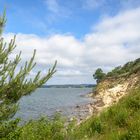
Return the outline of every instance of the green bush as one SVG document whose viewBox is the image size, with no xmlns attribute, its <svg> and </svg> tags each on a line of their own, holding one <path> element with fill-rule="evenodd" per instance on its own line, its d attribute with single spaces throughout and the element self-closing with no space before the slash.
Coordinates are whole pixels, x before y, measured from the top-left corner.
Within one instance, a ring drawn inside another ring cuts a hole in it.
<svg viewBox="0 0 140 140">
<path fill-rule="evenodd" d="M 18 128 L 17 125 L 19 123 L 19 119 L 17 119 L 15 120 L 10 121 L 6 122 L 8 121 L 4 122 L 0 122 L 0 139 L 4 138 L 6 136 L 10 133 L 15 133 L 15 132 L 17 129 Z"/>
<path fill-rule="evenodd" d="M 124 109 L 122 109 L 117 112 L 116 113 L 114 117 L 115 123 L 117 125 L 120 127 L 123 127 L 127 125 L 128 114 L 126 110 Z"/>
<path fill-rule="evenodd" d="M 131 124 L 133 125 L 129 127 L 131 128 L 128 128 L 127 132 L 121 136 L 120 137 L 121 140 L 140 140 L 140 123 L 136 122 L 137 123 Z"/>
<path fill-rule="evenodd" d="M 140 97 L 139 96 L 134 98 L 131 97 L 127 102 L 127 106 L 132 109 L 137 110 L 139 110 L 140 108 Z"/>
<path fill-rule="evenodd" d="M 128 76 L 132 74 L 137 73 L 140 69 L 140 58 L 139 58 L 134 61 L 129 62 L 122 66 L 119 66 L 114 69 L 110 72 L 107 73 L 106 77 L 113 77 L 114 78 L 126 76 L 125 77 L 128 75 Z"/>
<path fill-rule="evenodd" d="M 96 119 L 92 122 L 91 127 L 93 133 L 97 133 L 95 132 L 99 133 L 102 133 L 103 131 L 103 125 L 100 119 L 98 118 L 94 118 Z"/>
</svg>

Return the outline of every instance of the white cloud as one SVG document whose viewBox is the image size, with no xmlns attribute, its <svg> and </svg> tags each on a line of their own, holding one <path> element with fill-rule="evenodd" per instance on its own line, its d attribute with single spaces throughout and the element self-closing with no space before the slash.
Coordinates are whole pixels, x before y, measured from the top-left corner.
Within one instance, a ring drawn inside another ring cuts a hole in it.
<svg viewBox="0 0 140 140">
<path fill-rule="evenodd" d="M 48 37 L 41 38 L 41 37 L 34 35 L 17 34 L 16 38 L 17 46 L 15 53 L 20 52 L 18 51 L 22 50 L 22 55 L 24 60 L 27 59 L 29 59 L 32 55 L 34 49 L 38 50 L 37 51 L 36 58 L 36 62 L 40 64 L 41 65 L 48 65 L 56 60 L 57 60 L 60 67 L 68 67 L 79 66 L 80 62 L 80 59 L 83 55 L 84 47 L 81 42 L 78 42 L 73 36 L 69 35 L 55 35 Z M 14 37 L 14 34 L 8 34 L 4 36 L 8 39 L 6 40 L 10 40 L 13 35 Z M 16 54 L 13 54 L 13 58 L 15 55 Z"/>
<path fill-rule="evenodd" d="M 51 22 L 59 19 L 63 17 L 64 18 L 66 18 L 70 16 L 71 15 L 71 11 L 67 8 L 65 7 L 61 4 L 60 4 L 58 0 L 45 0 L 45 3 L 49 12 L 50 12 L 48 18 L 49 19 L 48 22 Z"/>
<path fill-rule="evenodd" d="M 22 49 L 23 55 L 22 53 L 23 60 L 28 60 L 32 55 L 33 50 L 36 49 L 37 51 L 36 57 L 36 61 L 38 64 L 37 68 L 42 70 L 46 74 L 46 67 L 50 67 L 56 59 L 58 61 L 56 78 L 52 79 L 51 82 L 57 84 L 63 82 L 59 80 L 62 80 L 67 83 L 82 83 L 87 82 L 92 83 L 93 79 L 92 80 L 92 75 L 94 71 L 97 67 L 102 67 L 106 71 L 110 70 L 113 67 L 124 63 L 130 60 L 140 57 L 140 15 L 140 8 L 136 8 L 138 9 L 131 10 L 124 12 L 119 13 L 117 16 L 105 18 L 97 25 L 93 28 L 93 32 L 90 33 L 85 36 L 82 41 L 78 40 L 73 35 L 57 34 L 52 36 L 46 37 L 40 37 L 36 35 L 22 34 L 17 34 L 16 43 L 17 41 L 17 47 L 13 56 Z M 11 38 L 15 34 L 4 34 L 7 40 Z"/>
<path fill-rule="evenodd" d="M 57 0 L 47 0 L 45 1 L 47 5 L 49 10 L 52 12 L 57 14 L 59 12 L 60 8 L 59 4 L 58 4 Z"/>
<path fill-rule="evenodd" d="M 128 60 L 133 59 L 140 56 L 140 51 L 138 51 L 140 48 L 140 31 L 139 33 L 140 27 L 140 19 L 137 17 L 140 17 L 140 8 L 133 10 L 125 12 L 126 13 L 120 13 L 116 16 L 112 18 L 112 17 L 104 19 L 93 29 L 97 32 L 88 34 L 85 38 L 85 42 L 87 46 L 92 46 L 90 52 L 92 54 L 98 54 L 100 62 L 103 60 L 104 61 L 103 63 L 117 64 Z M 101 54 L 104 55 L 104 59 L 101 58 L 103 57 L 100 57 Z M 137 53 L 137 54 L 135 53 L 136 51 Z M 133 49 L 133 53 L 132 51 Z"/>
</svg>

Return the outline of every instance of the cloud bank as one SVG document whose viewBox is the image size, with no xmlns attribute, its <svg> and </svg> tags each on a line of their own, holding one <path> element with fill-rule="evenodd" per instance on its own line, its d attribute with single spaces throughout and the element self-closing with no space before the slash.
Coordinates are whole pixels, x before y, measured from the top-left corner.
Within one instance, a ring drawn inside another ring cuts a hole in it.
<svg viewBox="0 0 140 140">
<path fill-rule="evenodd" d="M 93 27 L 91 32 L 87 34 L 80 40 L 79 40 L 72 35 L 68 34 L 55 34 L 51 36 L 45 37 L 41 37 L 34 34 L 26 34 L 18 33 L 16 39 L 17 47 L 11 57 L 12 59 L 16 53 L 22 50 L 22 57 L 23 61 L 28 60 L 32 55 L 34 49 L 38 50 L 37 51 L 36 57 L 35 61 L 37 62 L 37 69 L 31 73 L 34 74 L 40 68 L 44 74 L 47 72 L 47 68 L 51 66 L 56 59 L 58 61 L 57 70 L 56 76 L 51 80 L 50 79 L 50 84 L 60 84 L 77 83 L 75 84 L 82 83 L 94 83 L 92 76 L 95 70 L 99 67 L 103 68 L 106 71 L 108 71 L 115 66 L 121 65 L 126 62 L 140 57 L 140 7 L 132 10 L 121 12 L 117 15 L 113 17 L 107 17 L 102 19 L 97 25 Z M 11 39 L 14 35 L 14 33 L 9 33 L 4 35 L 7 41 Z"/>
</svg>

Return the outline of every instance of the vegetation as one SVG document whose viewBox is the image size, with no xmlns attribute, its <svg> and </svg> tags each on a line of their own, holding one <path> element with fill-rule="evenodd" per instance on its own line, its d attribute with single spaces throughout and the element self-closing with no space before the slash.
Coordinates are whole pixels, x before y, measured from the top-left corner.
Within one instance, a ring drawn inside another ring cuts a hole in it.
<svg viewBox="0 0 140 140">
<path fill-rule="evenodd" d="M 80 126 L 79 127 L 77 134 L 75 136 L 77 137 L 74 139 L 82 139 L 82 137 L 87 137 L 87 139 L 98 140 L 139 140 L 140 138 L 140 94 L 140 88 L 132 91 L 131 91 L 129 95 L 121 99 L 119 103 L 115 105 L 114 105 L 105 111 L 101 113 L 102 114 L 98 117 L 93 117 L 91 118 Z"/>
<path fill-rule="evenodd" d="M 137 59 L 133 61 L 131 61 L 122 66 L 119 66 L 115 68 L 110 72 L 109 71 L 106 75 L 101 68 L 98 68 L 95 72 L 95 74 L 93 74 L 94 79 L 96 79 L 97 83 L 98 83 L 107 78 L 113 78 L 126 77 L 132 74 L 137 73 L 140 69 L 140 58 Z"/>
<path fill-rule="evenodd" d="M 107 73 L 106 77 L 115 77 L 128 76 L 132 74 L 133 73 L 135 73 L 140 70 L 140 58 L 139 58 L 134 61 L 129 62 L 127 63 L 123 66 L 119 66 L 112 70 L 111 72 Z"/>
<path fill-rule="evenodd" d="M 43 77 L 40 77 L 41 73 L 40 70 L 33 79 L 29 79 L 28 76 L 33 68 L 35 67 L 36 63 L 34 63 L 35 51 L 34 52 L 32 57 L 29 62 L 26 62 L 24 66 L 20 67 L 19 65 L 21 58 L 20 59 L 21 53 L 21 52 L 17 55 L 16 55 L 15 59 L 9 61 L 9 57 L 11 53 L 12 53 L 16 46 L 15 43 L 15 37 L 11 39 L 10 43 L 6 43 L 1 35 L 6 22 L 5 15 L 5 11 L 3 15 L 4 16 L 0 16 L 0 138 L 7 135 L 16 128 L 19 121 L 18 119 L 10 121 L 8 120 L 10 119 L 14 116 L 18 108 L 18 104 L 17 103 L 21 97 L 27 95 L 31 94 L 34 90 L 41 86 L 49 80 L 55 72 L 56 62 L 53 67 L 53 68 L 48 71 L 48 74 Z M 21 69 L 18 71 L 19 67 Z"/>
<path fill-rule="evenodd" d="M 118 104 L 112 106 L 105 111 L 100 114 L 100 116 L 94 116 L 89 119 L 85 122 L 78 126 L 76 126 L 74 121 L 66 125 L 65 124 L 65 120 L 63 119 L 58 115 L 56 115 L 54 119 L 50 121 L 45 118 L 38 120 L 31 121 L 26 124 L 22 126 L 19 126 L 13 131 L 4 137 L 3 140 L 11 139 L 14 140 L 68 140 L 139 140 L 140 138 L 140 88 L 139 88 L 132 91 L 125 97 L 120 100 Z M 1 131 L 5 128 L 0 128 Z M 12 127 L 14 128 L 14 124 Z"/>
<path fill-rule="evenodd" d="M 102 72 L 104 71 L 100 68 L 98 68 L 93 75 L 94 79 L 96 79 L 96 82 L 99 83 L 100 82 L 105 78 L 106 74 Z"/>
</svg>

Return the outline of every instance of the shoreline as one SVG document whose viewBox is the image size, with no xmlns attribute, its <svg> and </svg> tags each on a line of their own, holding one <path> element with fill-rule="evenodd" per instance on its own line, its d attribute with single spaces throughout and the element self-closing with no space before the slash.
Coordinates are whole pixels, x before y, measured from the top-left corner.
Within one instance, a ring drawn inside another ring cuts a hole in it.
<svg viewBox="0 0 140 140">
<path fill-rule="evenodd" d="M 96 110 L 95 111 L 95 106 L 97 103 L 98 102 L 99 103 L 96 98 L 93 98 L 94 92 L 88 92 L 90 93 L 86 93 L 86 94 L 81 96 L 81 97 L 86 98 L 91 98 L 92 100 L 92 102 L 81 105 L 78 105 L 74 106 L 74 110 L 78 113 L 76 114 L 78 115 L 70 117 L 69 120 L 70 121 L 74 120 L 75 118 L 77 121 L 77 125 L 78 125 L 85 121 L 89 118 L 94 114 Z"/>
<path fill-rule="evenodd" d="M 90 118 L 91 116 L 95 115 L 99 115 L 102 111 L 115 104 L 124 96 L 128 94 L 131 89 L 138 83 L 139 79 L 136 75 L 132 75 L 126 80 L 127 79 L 123 79 L 120 83 L 120 81 L 116 83 L 116 80 L 112 81 L 112 83 L 109 83 L 107 80 L 105 81 L 103 81 L 97 85 L 97 87 L 98 89 L 92 92 L 86 94 L 84 97 L 92 98 L 94 101 L 94 102 L 86 104 L 85 106 L 88 108 L 88 113 L 87 117 L 84 118 L 80 120 L 78 120 L 78 125 Z M 108 86 L 108 82 L 109 84 Z"/>
<path fill-rule="evenodd" d="M 85 97 L 89 97 L 94 99 L 94 102 L 86 104 L 85 106 L 87 107 L 89 111 L 88 113 L 89 113 L 86 118 L 84 118 L 79 121 L 78 120 L 78 125 L 79 125 L 94 115 L 98 115 L 105 109 L 109 107 L 118 102 L 120 98 L 121 98 L 125 95 L 127 94 L 128 83 L 126 84 L 119 84 L 116 86 L 112 88 L 110 88 L 101 92 L 100 91 L 97 95 L 95 92 L 88 93 Z"/>
</svg>

